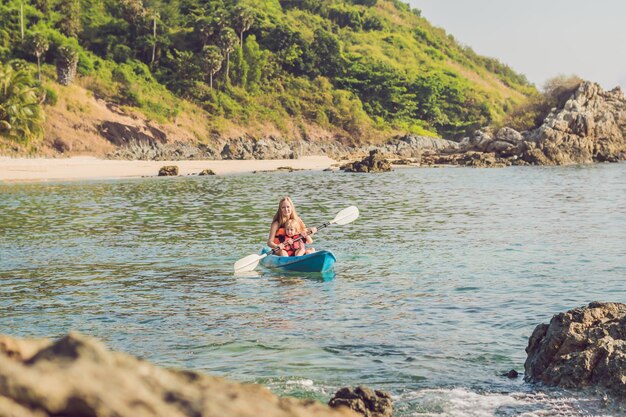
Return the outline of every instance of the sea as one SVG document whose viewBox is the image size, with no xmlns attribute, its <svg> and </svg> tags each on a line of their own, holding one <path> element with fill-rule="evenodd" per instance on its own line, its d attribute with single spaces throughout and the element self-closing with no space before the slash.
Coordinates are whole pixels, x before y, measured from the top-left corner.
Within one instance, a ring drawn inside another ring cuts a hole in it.
<svg viewBox="0 0 626 417">
<path fill-rule="evenodd" d="M 391 393 L 396 416 L 609 416 L 626 414 L 600 391 L 563 390 L 523 382 L 527 342 L 537 324 L 548 323 L 553 315 L 597 301 L 626 302 L 626 163 L 560 167 L 454 168 L 404 168 L 381 174 L 299 171 L 215 176 L 28 183 L 0 183 L 0 333 L 21 337 L 58 338 L 74 330 L 103 341 L 111 349 L 126 352 L 166 367 L 188 369 L 264 385 L 277 394 L 326 401 L 341 387 L 363 385 Z M 361 216 L 350 224 L 331 226 L 314 235 L 314 248 L 331 250 L 338 259 L 333 272 L 324 274 L 277 273 L 260 267 L 248 274 L 234 274 L 233 265 L 240 258 L 260 252 L 267 238 L 271 221 L 282 196 L 290 196 L 307 226 L 320 226 L 348 206 L 357 206 Z M 516 379 L 505 376 L 511 369 L 520 373 Z"/>
</svg>

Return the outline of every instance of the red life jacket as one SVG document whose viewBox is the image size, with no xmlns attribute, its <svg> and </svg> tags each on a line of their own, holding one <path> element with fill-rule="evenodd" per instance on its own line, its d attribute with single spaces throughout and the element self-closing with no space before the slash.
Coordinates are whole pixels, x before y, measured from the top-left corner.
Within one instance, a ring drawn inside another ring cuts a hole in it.
<svg viewBox="0 0 626 417">
<path fill-rule="evenodd" d="M 288 256 L 294 256 L 295 252 L 299 249 L 305 245 L 303 239 L 294 242 L 290 245 L 286 245 L 282 248 L 288 253 Z M 279 228 L 275 235 L 274 243 L 279 244 L 283 243 L 290 238 L 286 237 L 285 228 Z M 301 234 L 296 234 L 290 237 L 291 239 L 295 240 L 301 237 Z"/>
</svg>

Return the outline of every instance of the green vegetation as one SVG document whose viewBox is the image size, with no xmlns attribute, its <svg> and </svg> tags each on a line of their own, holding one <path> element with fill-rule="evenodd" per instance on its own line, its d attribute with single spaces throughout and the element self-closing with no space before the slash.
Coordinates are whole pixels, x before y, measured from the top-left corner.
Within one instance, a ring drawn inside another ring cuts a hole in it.
<svg viewBox="0 0 626 417">
<path fill-rule="evenodd" d="M 43 94 L 41 90 L 36 87 L 31 73 L 26 69 L 15 70 L 10 66 L 0 64 L 0 134 L 17 141 L 28 141 L 39 138 L 43 133 L 41 126 L 44 117 L 40 104 Z"/>
<path fill-rule="evenodd" d="M 513 128 L 519 131 L 530 130 L 534 129 L 540 126 L 553 108 L 561 108 L 583 81 L 580 77 L 574 75 L 570 76 L 561 75 L 548 80 L 543 87 L 542 94 L 537 93 L 531 96 L 529 100 L 518 106 L 511 111 L 499 125 L 505 125 Z"/>
<path fill-rule="evenodd" d="M 58 83 L 69 85 L 80 74 L 82 85 L 102 97 L 121 105 L 133 107 L 159 122 L 173 121 L 185 106 L 183 100 L 192 101 L 209 112 L 208 124 L 272 125 L 289 135 L 291 129 L 314 125 L 356 140 L 370 140 L 397 131 L 453 137 L 464 135 L 479 127 L 502 120 L 506 111 L 537 93 L 526 78 L 494 59 L 480 56 L 422 18 L 419 11 L 398 0 L 4 0 L 0 6 L 0 62 L 7 64 L 17 59 L 29 61 L 31 66 L 56 66 Z M 7 120 L 0 133 L 26 141 L 39 136 L 33 124 L 42 117 L 39 102 L 24 98 L 31 111 L 28 134 L 14 114 L 0 113 Z M 24 83 L 35 92 L 37 83 Z M 0 101 L 2 110 L 8 105 Z"/>
</svg>

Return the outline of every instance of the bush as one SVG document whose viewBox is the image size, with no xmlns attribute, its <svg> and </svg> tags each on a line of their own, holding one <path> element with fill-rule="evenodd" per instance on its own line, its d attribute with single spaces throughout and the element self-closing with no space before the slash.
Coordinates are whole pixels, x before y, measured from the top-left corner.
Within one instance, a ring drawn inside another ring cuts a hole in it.
<svg viewBox="0 0 626 417">
<path fill-rule="evenodd" d="M 562 108 L 567 100 L 571 97 L 574 91 L 579 87 L 583 80 L 577 76 L 566 76 L 560 75 L 549 80 L 545 83 L 542 95 L 534 95 L 526 102 L 514 108 L 505 118 L 502 123 L 507 126 L 520 131 L 535 129 L 540 126 L 553 108 Z"/>
<path fill-rule="evenodd" d="M 44 87 L 45 93 L 45 99 L 44 104 L 52 106 L 56 105 L 58 101 L 58 95 L 55 90 L 46 87 L 45 89 Z"/>
</svg>

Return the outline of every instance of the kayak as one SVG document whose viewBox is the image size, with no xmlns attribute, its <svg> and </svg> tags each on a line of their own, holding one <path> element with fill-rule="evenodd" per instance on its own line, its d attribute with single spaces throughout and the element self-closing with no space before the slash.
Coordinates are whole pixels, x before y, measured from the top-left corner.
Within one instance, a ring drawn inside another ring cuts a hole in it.
<svg viewBox="0 0 626 417">
<path fill-rule="evenodd" d="M 332 270 L 336 260 L 335 256 L 332 252 L 325 250 L 322 250 L 301 256 L 284 256 L 268 255 L 259 261 L 265 267 L 271 269 L 277 269 L 286 271 L 303 272 L 326 272 Z M 261 250 L 261 255 L 270 251 L 269 247 Z"/>
</svg>

